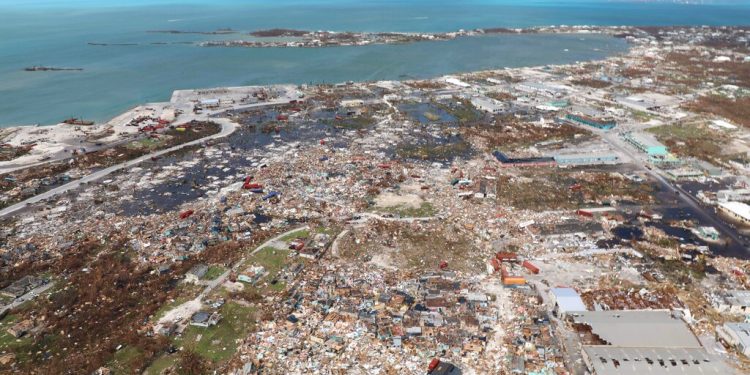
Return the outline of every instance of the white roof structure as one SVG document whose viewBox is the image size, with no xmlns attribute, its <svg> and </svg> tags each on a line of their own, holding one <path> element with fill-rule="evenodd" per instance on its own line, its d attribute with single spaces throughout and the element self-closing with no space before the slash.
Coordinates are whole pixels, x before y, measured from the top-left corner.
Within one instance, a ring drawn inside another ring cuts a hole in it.
<svg viewBox="0 0 750 375">
<path fill-rule="evenodd" d="M 750 306 L 750 291 L 746 290 L 731 290 L 727 292 L 725 298 L 727 302 L 733 305 L 738 306 Z"/>
<path fill-rule="evenodd" d="M 734 333 L 739 345 L 743 348 L 750 348 L 750 323 L 725 323 L 724 327 Z"/>
<path fill-rule="evenodd" d="M 564 314 L 565 313 L 573 311 L 583 311 L 587 310 L 587 309 L 580 296 L 574 289 L 570 288 L 552 288 L 551 292 L 555 298 L 556 303 L 560 312 Z"/>
<path fill-rule="evenodd" d="M 682 374 L 728 374 L 732 372 L 724 363 L 710 356 L 684 321 L 670 310 L 610 310 L 608 311 L 583 311 L 570 314 L 574 322 L 590 326 L 592 334 L 609 345 L 582 345 L 582 354 L 588 368 L 593 374 L 600 375 Z"/>
<path fill-rule="evenodd" d="M 731 212 L 745 220 L 750 221 L 750 205 L 740 202 L 736 202 L 731 201 L 727 202 L 722 202 L 718 203 L 719 206 Z"/>
<path fill-rule="evenodd" d="M 736 130 L 737 128 L 738 127 L 724 120 L 717 119 L 712 121 L 712 125 L 725 129 L 730 130 Z"/>
<path fill-rule="evenodd" d="M 640 348 L 701 348 L 701 344 L 682 319 L 673 316 L 672 312 L 668 310 L 610 310 L 606 311 L 582 311 L 571 314 L 575 323 L 584 324 L 590 326 L 593 333 L 606 342 L 615 347 Z"/>
<path fill-rule="evenodd" d="M 450 84 L 465 88 L 471 87 L 471 85 L 456 78 L 452 77 L 447 77 L 444 81 Z"/>
</svg>

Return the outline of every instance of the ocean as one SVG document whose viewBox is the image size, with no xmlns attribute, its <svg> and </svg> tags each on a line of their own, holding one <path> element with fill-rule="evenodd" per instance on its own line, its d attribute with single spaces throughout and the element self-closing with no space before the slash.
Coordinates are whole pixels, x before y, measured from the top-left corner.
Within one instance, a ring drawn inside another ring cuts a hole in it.
<svg viewBox="0 0 750 375">
<path fill-rule="evenodd" d="M 594 35 L 502 35 L 400 45 L 383 45 L 313 49 L 279 49 L 205 48 L 185 43 L 216 39 L 235 39 L 241 36 L 210 36 L 191 34 L 153 34 L 146 31 L 164 29 L 203 31 L 230 28 L 245 32 L 278 27 L 308 30 L 441 32 L 486 27 L 521 27 L 553 25 L 739 25 L 750 19 L 750 4 L 692 5 L 617 2 L 488 0 L 440 1 L 351 0 L 299 1 L 182 0 L 130 1 L 37 0 L 17 1 L 0 0 L 0 126 L 55 123 L 72 116 L 104 121 L 137 104 L 168 100 L 174 89 L 281 83 L 309 83 L 418 78 L 485 69 L 569 63 L 602 58 L 625 51 L 628 47 L 623 40 Z M 82 68 L 82 72 L 24 72 L 23 68 L 35 65 Z M 117 46 L 91 46 L 88 42 L 136 44 Z"/>
</svg>

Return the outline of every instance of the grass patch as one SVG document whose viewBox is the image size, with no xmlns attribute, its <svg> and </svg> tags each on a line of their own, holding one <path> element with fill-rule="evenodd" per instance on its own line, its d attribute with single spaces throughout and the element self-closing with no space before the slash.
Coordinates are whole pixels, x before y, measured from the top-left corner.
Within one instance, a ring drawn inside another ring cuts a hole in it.
<svg viewBox="0 0 750 375">
<path fill-rule="evenodd" d="M 170 355 L 165 355 L 155 360 L 144 372 L 144 374 L 149 375 L 158 375 L 167 368 L 173 365 L 178 361 L 178 357 L 175 353 Z"/>
<path fill-rule="evenodd" d="M 164 142 L 159 139 L 147 138 L 140 140 L 131 142 L 126 145 L 126 148 L 136 150 L 153 150 L 160 147 Z"/>
<path fill-rule="evenodd" d="M 114 353 L 112 360 L 108 366 L 115 374 L 124 374 L 133 373 L 138 361 L 142 354 L 140 350 L 133 346 L 127 346 Z"/>
<path fill-rule="evenodd" d="M 417 208 L 409 206 L 399 205 L 390 207 L 378 208 L 376 212 L 385 213 L 390 213 L 398 216 L 403 218 L 416 217 L 414 218 L 425 217 L 430 217 L 435 215 L 436 211 L 434 207 L 430 202 L 424 202 Z"/>
<path fill-rule="evenodd" d="M 457 141 L 443 144 L 432 143 L 423 145 L 416 145 L 407 143 L 403 143 L 397 146 L 396 150 L 396 154 L 402 158 L 426 160 L 448 160 L 458 156 L 465 156 L 471 153 L 471 145 L 462 139 Z"/>
<path fill-rule="evenodd" d="M 205 280 L 214 280 L 223 274 L 226 270 L 224 267 L 216 265 L 210 265 L 206 273 L 203 278 Z"/>
<path fill-rule="evenodd" d="M 358 130 L 367 128 L 373 125 L 375 121 L 373 117 L 368 115 L 363 115 L 361 116 L 344 117 L 340 120 L 333 120 L 331 124 L 337 128 L 353 130 Z"/>
<path fill-rule="evenodd" d="M 7 329 L 11 327 L 16 324 L 19 320 L 19 316 L 12 314 L 8 314 L 0 323 L 0 352 L 7 351 L 13 351 L 13 349 L 22 346 L 26 342 L 30 342 L 30 340 L 25 336 L 18 339 L 14 337 L 7 332 Z"/>
<path fill-rule="evenodd" d="M 448 104 L 444 104 L 440 103 L 436 104 L 439 108 L 445 111 L 462 123 L 468 123 L 477 121 L 482 118 L 482 113 L 477 110 L 469 100 L 459 99 L 455 98 L 455 102 Z"/>
<path fill-rule="evenodd" d="M 0 321 L 0 353 L 7 352 L 14 353 L 16 356 L 15 362 L 19 364 L 31 361 L 33 357 L 33 353 L 39 349 L 42 345 L 36 345 L 29 335 L 25 335 L 20 338 L 16 338 L 7 332 L 7 329 L 19 322 L 20 317 L 14 314 L 10 314 Z M 54 340 L 54 337 L 50 337 L 50 340 Z"/>
<path fill-rule="evenodd" d="M 303 229 L 305 230 L 301 230 L 290 233 L 280 238 L 280 241 L 285 241 L 285 242 L 300 238 L 306 238 L 310 236 L 310 231 L 307 229 Z"/>
<path fill-rule="evenodd" d="M 657 139 L 665 144 L 671 152 L 680 157 L 694 157 L 700 159 L 709 161 L 716 160 L 722 160 L 725 158 L 722 154 L 727 143 L 731 141 L 729 137 L 720 132 L 713 131 L 705 127 L 692 124 L 685 124 L 683 125 L 666 125 L 648 129 L 648 131 L 656 135 Z"/>
<path fill-rule="evenodd" d="M 328 227 L 318 226 L 320 227 L 315 228 L 315 233 L 318 234 L 326 234 L 330 236 L 332 236 L 336 234 L 338 232 L 337 229 Z"/>
<path fill-rule="evenodd" d="M 248 264 L 256 264 L 264 267 L 269 276 L 266 277 L 272 278 L 281 271 L 286 262 L 289 255 L 290 251 L 285 249 L 278 249 L 270 247 L 265 247 L 252 256 L 248 261 Z"/>
<path fill-rule="evenodd" d="M 637 121 L 645 123 L 650 121 L 654 118 L 652 116 L 646 112 L 640 111 L 631 111 L 632 115 Z"/>
<path fill-rule="evenodd" d="M 251 307 L 247 307 L 234 302 L 227 302 L 220 310 L 223 319 L 215 326 L 206 328 L 190 326 L 183 332 L 182 336 L 176 339 L 175 343 L 183 347 L 191 347 L 201 356 L 214 362 L 220 362 L 229 358 L 235 353 L 237 345 L 235 341 L 246 336 L 246 334 L 255 328 L 255 309 Z"/>
</svg>

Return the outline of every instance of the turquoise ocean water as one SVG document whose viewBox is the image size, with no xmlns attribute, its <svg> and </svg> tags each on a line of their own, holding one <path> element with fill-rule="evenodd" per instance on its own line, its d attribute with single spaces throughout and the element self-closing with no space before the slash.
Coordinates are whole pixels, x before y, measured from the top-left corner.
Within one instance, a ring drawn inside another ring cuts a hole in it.
<svg viewBox="0 0 750 375">
<path fill-rule="evenodd" d="M 445 42 L 316 49 L 255 49 L 203 48 L 178 42 L 193 42 L 212 39 L 234 39 L 240 36 L 219 36 L 152 34 L 145 31 L 166 29 L 207 31 L 224 28 L 246 31 L 278 27 L 312 30 L 357 31 L 447 31 L 485 27 L 519 27 L 568 24 L 626 25 L 745 25 L 750 19 L 750 6 L 746 2 L 710 6 L 578 1 L 514 1 L 510 0 L 398 1 L 389 0 L 351 1 L 254 1 L 250 0 L 110 1 L 0 0 L 0 126 L 56 122 L 71 116 L 104 121 L 138 103 L 167 100 L 174 89 L 253 84 L 325 82 L 417 78 L 484 69 L 566 63 L 601 58 L 628 48 L 623 41 L 600 36 L 556 35 L 510 35 L 459 39 Z M 38 65 L 85 68 L 84 72 L 23 72 L 23 67 Z M 105 43 L 136 43 L 132 46 L 90 46 L 88 42 Z"/>
</svg>

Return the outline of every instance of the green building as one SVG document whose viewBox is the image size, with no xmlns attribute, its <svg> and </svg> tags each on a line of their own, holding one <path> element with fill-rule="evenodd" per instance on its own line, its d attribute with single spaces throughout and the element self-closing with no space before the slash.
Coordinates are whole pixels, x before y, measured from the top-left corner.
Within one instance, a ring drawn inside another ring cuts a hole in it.
<svg viewBox="0 0 750 375">
<path fill-rule="evenodd" d="M 623 135 L 624 140 L 632 145 L 640 151 L 645 153 L 651 157 L 656 156 L 667 156 L 668 150 L 666 146 L 662 144 L 651 135 L 646 133 L 640 133 L 628 132 Z"/>
</svg>

